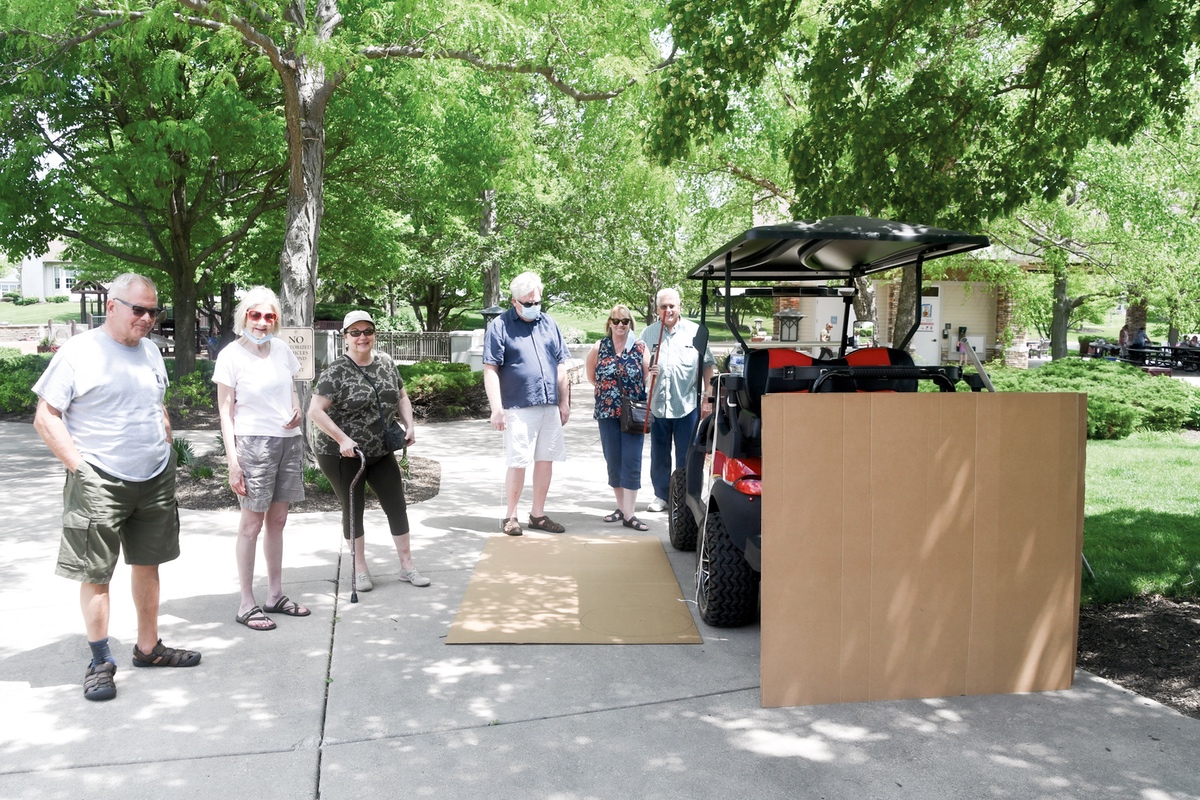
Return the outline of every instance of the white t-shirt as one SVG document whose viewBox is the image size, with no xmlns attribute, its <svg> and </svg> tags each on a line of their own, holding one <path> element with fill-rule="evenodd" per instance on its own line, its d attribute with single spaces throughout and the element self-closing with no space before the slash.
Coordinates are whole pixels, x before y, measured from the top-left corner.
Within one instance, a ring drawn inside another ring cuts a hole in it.
<svg viewBox="0 0 1200 800">
<path fill-rule="evenodd" d="M 49 405 L 60 411 L 74 444 L 88 463 L 117 478 L 132 481 L 145 481 L 159 474 L 167 466 L 171 451 L 165 426 L 163 403 L 168 380 L 164 361 L 156 346 L 145 338 L 132 347 L 117 342 L 100 327 L 70 338 L 59 350 L 32 390 Z"/>
<path fill-rule="evenodd" d="M 300 370 L 300 363 L 286 343 L 277 338 L 272 338 L 268 356 L 260 357 L 236 341 L 221 349 L 216 362 L 212 380 L 234 390 L 234 436 L 262 436 L 289 437 L 302 435 L 301 428 L 286 429 L 282 427 L 294 417 L 293 390 L 293 376 Z"/>
</svg>

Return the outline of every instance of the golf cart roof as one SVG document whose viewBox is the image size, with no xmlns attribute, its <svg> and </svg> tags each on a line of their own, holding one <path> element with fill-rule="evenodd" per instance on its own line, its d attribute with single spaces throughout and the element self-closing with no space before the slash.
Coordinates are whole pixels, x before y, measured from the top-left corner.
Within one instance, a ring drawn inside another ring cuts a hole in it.
<svg viewBox="0 0 1200 800">
<path fill-rule="evenodd" d="M 734 281 L 770 281 L 843 280 L 893 269 L 915 263 L 988 246 L 990 242 L 986 236 L 867 217 L 839 216 L 812 222 L 799 221 L 751 228 L 702 260 L 687 276 L 692 279 L 725 278 L 727 258 L 730 279 Z"/>
</svg>

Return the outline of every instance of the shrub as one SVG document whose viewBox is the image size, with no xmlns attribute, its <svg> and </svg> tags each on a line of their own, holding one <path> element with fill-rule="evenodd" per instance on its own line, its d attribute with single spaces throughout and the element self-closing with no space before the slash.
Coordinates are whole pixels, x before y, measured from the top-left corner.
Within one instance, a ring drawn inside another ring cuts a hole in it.
<svg viewBox="0 0 1200 800">
<path fill-rule="evenodd" d="M 1080 356 L 1087 356 L 1089 352 L 1089 345 L 1099 337 L 1093 336 L 1081 335 L 1076 338 L 1078 338 L 1078 352 Z"/>
<path fill-rule="evenodd" d="M 6 357 L 0 370 L 0 410 L 13 413 L 26 413 L 35 411 L 38 399 L 32 391 L 33 386 L 45 370 L 50 360 L 49 354 L 27 355 L 19 355 L 11 358 Z"/>
<path fill-rule="evenodd" d="M 178 464 L 186 466 L 192 464 L 196 459 L 193 447 L 188 440 L 181 438 L 174 438 L 172 442 L 172 447 L 175 452 Z"/>
<path fill-rule="evenodd" d="M 14 304 L 18 306 L 24 306 L 36 304 L 40 302 L 39 298 L 35 297 L 17 297 L 13 299 Z"/>
<path fill-rule="evenodd" d="M 332 494 L 334 489 L 328 479 L 320 469 L 313 466 L 307 465 L 303 467 L 304 481 L 306 485 L 315 487 L 317 491 Z"/>
<path fill-rule="evenodd" d="M 47 302 L 52 303 L 65 303 L 70 300 L 69 296 L 63 295 L 47 297 Z"/>
<path fill-rule="evenodd" d="M 18 348 L 0 347 L 0 363 L 3 363 L 21 358 L 23 354 Z"/>
<path fill-rule="evenodd" d="M 587 342 L 587 334 L 583 329 L 572 327 L 563 327 L 561 330 L 564 340 L 568 344 L 578 344 Z"/>
<path fill-rule="evenodd" d="M 20 298 L 21 296 L 19 292 L 9 291 L 11 292 L 4 292 L 2 296 L 3 299 L 13 301 Z"/>
<path fill-rule="evenodd" d="M 414 415 L 422 419 L 445 420 L 486 415 L 488 405 L 481 372 L 472 372 L 467 364 L 432 362 L 427 361 L 397 368 L 414 409 Z"/>
<path fill-rule="evenodd" d="M 1176 431 L 1191 421 L 1200 421 L 1200 399 L 1196 389 L 1181 381 L 1148 375 L 1133 365 L 1100 359 L 1063 358 L 1032 370 L 1001 368 L 988 373 L 998 391 L 1055 392 L 1085 392 L 1089 398 L 1088 419 L 1089 439 L 1125 438 L 1135 429 L 1151 431 Z"/>
<path fill-rule="evenodd" d="M 175 361 L 171 360 L 166 362 L 170 381 L 165 398 L 168 405 L 184 414 L 191 408 L 216 408 L 216 385 L 211 379 L 214 362 L 206 360 L 197 360 L 195 371 L 181 378 L 174 378 Z"/>
</svg>

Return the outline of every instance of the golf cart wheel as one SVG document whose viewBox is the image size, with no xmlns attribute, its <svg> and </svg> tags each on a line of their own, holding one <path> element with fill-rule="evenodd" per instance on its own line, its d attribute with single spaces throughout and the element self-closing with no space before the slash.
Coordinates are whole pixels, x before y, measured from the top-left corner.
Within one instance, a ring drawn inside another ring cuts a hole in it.
<svg viewBox="0 0 1200 800">
<path fill-rule="evenodd" d="M 749 566 L 743 554 L 731 541 L 726 531 L 720 511 L 710 511 L 707 516 L 697 567 L 697 604 L 702 621 L 716 627 L 736 627 L 754 622 L 758 615 L 759 574 Z"/>
<path fill-rule="evenodd" d="M 669 495 L 669 539 L 674 548 L 680 551 L 692 551 L 696 549 L 698 534 L 698 526 L 692 513 L 686 502 L 686 469 L 681 468 L 674 471 L 671 477 Z"/>
</svg>

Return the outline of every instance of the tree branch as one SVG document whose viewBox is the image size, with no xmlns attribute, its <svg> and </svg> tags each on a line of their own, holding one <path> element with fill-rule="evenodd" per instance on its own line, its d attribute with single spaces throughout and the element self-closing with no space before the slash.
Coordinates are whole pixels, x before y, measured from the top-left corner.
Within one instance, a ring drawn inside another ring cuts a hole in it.
<svg viewBox="0 0 1200 800">
<path fill-rule="evenodd" d="M 555 66 L 512 62 L 490 62 L 470 50 L 442 49 L 429 50 L 415 45 L 386 45 L 361 48 L 360 54 L 371 59 L 403 58 L 456 60 L 463 61 L 484 72 L 539 75 L 561 92 L 579 102 L 590 102 L 615 98 L 637 83 L 637 78 L 631 78 L 618 89 L 606 91 L 592 91 L 582 90 L 570 85 L 559 76 Z M 660 70 L 674 61 L 675 57 L 674 52 L 668 58 L 648 71 L 648 73 Z"/>
</svg>

